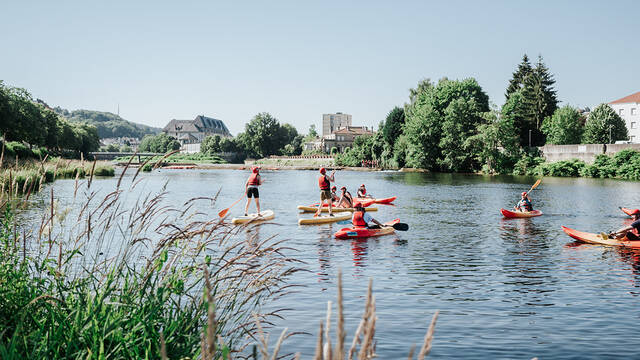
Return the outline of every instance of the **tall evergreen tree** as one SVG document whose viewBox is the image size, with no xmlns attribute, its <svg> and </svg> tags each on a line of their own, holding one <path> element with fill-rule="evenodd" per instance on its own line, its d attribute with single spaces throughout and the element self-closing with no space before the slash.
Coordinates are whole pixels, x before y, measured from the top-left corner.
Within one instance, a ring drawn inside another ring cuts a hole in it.
<svg viewBox="0 0 640 360">
<path fill-rule="evenodd" d="M 505 95 L 507 100 L 515 92 L 519 90 L 524 86 L 524 82 L 527 76 L 532 73 L 533 69 L 526 54 L 523 54 L 522 62 L 518 65 L 518 69 L 514 72 L 512 78 L 509 82 Z"/>
</svg>

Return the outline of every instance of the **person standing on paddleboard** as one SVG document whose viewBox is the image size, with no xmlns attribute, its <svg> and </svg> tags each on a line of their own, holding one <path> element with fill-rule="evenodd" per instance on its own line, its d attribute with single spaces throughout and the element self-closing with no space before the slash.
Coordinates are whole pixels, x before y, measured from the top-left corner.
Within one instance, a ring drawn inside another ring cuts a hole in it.
<svg viewBox="0 0 640 360">
<path fill-rule="evenodd" d="M 522 212 L 528 212 L 533 211 L 532 203 L 529 198 L 528 196 L 528 192 L 522 192 L 521 197 L 521 199 L 515 207 L 514 206 L 515 210 Z"/>
<path fill-rule="evenodd" d="M 353 199 L 352 195 L 348 192 L 345 186 L 344 186 L 342 187 L 341 188 L 341 195 L 338 201 L 338 203 L 337 207 L 345 208 L 349 208 L 353 207 Z"/>
<path fill-rule="evenodd" d="M 333 216 L 332 211 L 332 198 L 331 187 L 330 183 L 335 181 L 334 177 L 335 173 L 334 169 L 329 177 L 326 174 L 326 170 L 323 166 L 320 170 L 319 185 L 321 193 L 321 199 L 320 204 L 316 213 L 313 217 L 317 217 L 320 213 L 324 204 L 324 201 L 327 200 L 329 209 L 329 216 Z"/>
<path fill-rule="evenodd" d="M 248 216 L 248 211 L 252 197 L 255 199 L 258 215 L 260 215 L 260 210 L 259 193 L 258 188 L 263 182 L 259 173 L 260 167 L 255 165 L 252 169 L 252 173 L 249 177 L 245 184 L 245 192 L 247 196 L 247 201 L 244 216 Z"/>
<path fill-rule="evenodd" d="M 352 224 L 357 227 L 366 227 L 370 229 L 374 229 L 383 227 L 384 225 L 377 221 L 372 216 L 367 213 L 364 207 L 360 201 L 355 201 L 353 205 L 355 210 L 352 217 Z"/>
<path fill-rule="evenodd" d="M 633 216 L 633 222 L 629 225 L 609 234 L 609 237 L 616 238 L 620 239 L 626 236 L 628 240 L 635 241 L 640 240 L 639 232 L 640 230 L 640 210 L 636 209 L 629 215 Z"/>
</svg>

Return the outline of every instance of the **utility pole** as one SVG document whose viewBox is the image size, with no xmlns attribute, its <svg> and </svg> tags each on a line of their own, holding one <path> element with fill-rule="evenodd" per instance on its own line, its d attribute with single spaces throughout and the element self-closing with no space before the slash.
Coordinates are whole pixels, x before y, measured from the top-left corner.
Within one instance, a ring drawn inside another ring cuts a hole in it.
<svg viewBox="0 0 640 360">
<path fill-rule="evenodd" d="M 529 148 L 531 148 L 531 135 L 532 131 L 533 130 L 529 129 Z"/>
</svg>

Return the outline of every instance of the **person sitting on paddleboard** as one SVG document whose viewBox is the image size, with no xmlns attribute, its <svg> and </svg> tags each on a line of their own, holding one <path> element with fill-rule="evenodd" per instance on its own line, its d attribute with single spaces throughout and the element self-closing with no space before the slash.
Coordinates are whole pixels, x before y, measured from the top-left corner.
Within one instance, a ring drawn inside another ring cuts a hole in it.
<svg viewBox="0 0 640 360">
<path fill-rule="evenodd" d="M 258 214 L 260 214 L 260 210 L 259 195 L 258 186 L 260 186 L 263 182 L 259 173 L 260 167 L 254 166 L 252 169 L 252 173 L 249 177 L 245 184 L 245 192 L 247 196 L 247 201 L 245 209 L 245 216 L 248 216 L 248 209 L 250 205 L 251 198 L 254 197 L 257 209 Z"/>
<path fill-rule="evenodd" d="M 350 208 L 353 207 L 353 197 L 347 190 L 345 186 L 341 187 L 341 195 L 339 200 L 338 201 L 338 207 L 346 208 Z"/>
<path fill-rule="evenodd" d="M 372 229 L 380 228 L 384 226 L 384 225 L 377 221 L 372 216 L 367 213 L 364 207 L 360 201 L 355 201 L 353 205 L 355 210 L 352 217 L 352 224 L 357 227 L 366 227 Z"/>
<path fill-rule="evenodd" d="M 518 203 L 514 208 L 518 211 L 523 212 L 528 212 L 533 211 L 532 203 L 531 202 L 528 196 L 528 192 L 522 192 L 521 196 L 522 196 L 521 200 Z"/>
<path fill-rule="evenodd" d="M 640 210 L 636 209 L 631 214 L 633 217 L 633 222 L 629 225 L 609 234 L 609 237 L 616 238 L 620 239 L 626 236 L 628 240 L 637 241 L 635 240 L 640 240 L 639 232 L 640 230 Z"/>
<path fill-rule="evenodd" d="M 362 198 L 370 198 L 371 196 L 372 195 L 367 195 L 367 191 L 364 184 L 361 184 L 357 191 L 357 197 Z"/>
<path fill-rule="evenodd" d="M 318 216 L 324 204 L 324 201 L 327 200 L 329 209 L 329 216 L 333 216 L 332 211 L 332 198 L 331 187 L 330 183 L 335 181 L 334 177 L 335 173 L 335 169 L 330 176 L 326 176 L 326 170 L 323 166 L 320 170 L 319 185 L 321 193 L 321 198 L 320 205 L 315 215 L 313 216 Z"/>
<path fill-rule="evenodd" d="M 336 186 L 332 186 L 331 191 L 332 198 L 332 202 L 336 202 L 340 199 L 336 193 L 337 189 L 337 187 Z"/>
</svg>

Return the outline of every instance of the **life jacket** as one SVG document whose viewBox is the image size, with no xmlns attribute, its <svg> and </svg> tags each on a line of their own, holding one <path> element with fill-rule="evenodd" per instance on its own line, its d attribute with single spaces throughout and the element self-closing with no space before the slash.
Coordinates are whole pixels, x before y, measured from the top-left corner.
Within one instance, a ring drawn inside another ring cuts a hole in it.
<svg viewBox="0 0 640 360">
<path fill-rule="evenodd" d="M 322 175 L 319 179 L 319 185 L 320 189 L 324 191 L 326 190 L 330 190 L 330 183 L 328 179 L 327 179 L 325 175 Z"/>
<path fill-rule="evenodd" d="M 528 199 L 521 199 L 519 203 L 519 207 L 523 208 L 527 211 L 533 211 L 532 204 Z"/>
<path fill-rule="evenodd" d="M 254 173 L 250 175 L 248 181 L 248 185 L 251 185 L 256 186 L 260 185 L 259 176 L 260 176 L 259 173 Z"/>
<path fill-rule="evenodd" d="M 364 211 L 355 211 L 353 214 L 352 218 L 352 222 L 354 226 L 361 227 L 365 227 L 368 225 L 367 224 L 364 219 Z"/>
<path fill-rule="evenodd" d="M 362 194 L 360 195 L 364 196 L 366 195 L 366 188 L 360 187 L 358 190 L 358 194 Z"/>
</svg>

